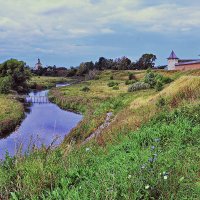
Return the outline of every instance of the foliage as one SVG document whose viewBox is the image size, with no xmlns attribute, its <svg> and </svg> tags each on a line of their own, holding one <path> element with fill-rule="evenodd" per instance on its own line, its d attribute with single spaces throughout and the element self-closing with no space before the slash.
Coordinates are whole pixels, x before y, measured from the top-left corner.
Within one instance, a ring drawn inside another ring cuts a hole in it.
<svg viewBox="0 0 200 200">
<path fill-rule="evenodd" d="M 163 83 L 159 80 L 158 80 L 155 86 L 156 91 L 161 91 L 163 88 Z"/>
<path fill-rule="evenodd" d="M 81 91 L 86 92 L 90 91 L 90 88 L 86 86 L 82 88 L 81 87 Z"/>
<path fill-rule="evenodd" d="M 117 85 L 113 86 L 113 90 L 119 90 L 119 86 L 115 86 Z"/>
<path fill-rule="evenodd" d="M 108 85 L 107 83 L 108 87 L 118 86 L 119 83 L 114 81 L 109 82 Z"/>
<path fill-rule="evenodd" d="M 151 86 L 147 83 L 141 82 L 137 82 L 132 85 L 130 87 L 129 85 L 128 92 L 132 92 L 140 90 L 149 89 L 150 87 Z"/>
<path fill-rule="evenodd" d="M 7 61 L 0 65 L 0 77 L 9 77 L 11 84 L 11 88 L 12 90 L 16 90 L 18 92 L 26 92 L 28 88 L 27 83 L 27 82 L 30 78 L 31 75 L 29 69 L 28 69 L 23 61 L 19 61 L 14 59 L 11 59 Z"/>
<path fill-rule="evenodd" d="M 140 69 L 142 70 L 150 68 L 154 68 L 155 64 L 155 62 L 156 58 L 157 60 L 156 55 L 152 54 L 143 54 L 139 60 L 137 61 L 135 65 L 136 65 L 136 69 Z"/>
<path fill-rule="evenodd" d="M 11 89 L 11 80 L 12 82 L 11 77 L 7 76 L 7 77 L 0 78 L 0 94 L 5 94 L 9 93 L 9 92 Z"/>
<path fill-rule="evenodd" d="M 20 122 L 21 120 L 24 116 L 24 110 L 23 105 L 15 100 L 10 98 L 8 95 L 0 95 L 0 136 L 5 133 L 9 133 L 8 132 L 13 130 Z M 3 150 L 2 148 L 1 151 Z"/>
<path fill-rule="evenodd" d="M 135 73 L 129 72 L 128 74 L 129 80 L 136 80 L 136 78 L 134 74 Z"/>
<path fill-rule="evenodd" d="M 126 80 L 125 83 L 125 85 L 128 85 L 133 84 L 137 81 L 135 80 Z"/>
<path fill-rule="evenodd" d="M 110 80 L 114 80 L 114 78 L 112 74 L 110 77 Z"/>
<path fill-rule="evenodd" d="M 149 84 L 152 88 L 156 85 L 156 74 L 151 71 L 149 73 L 148 70 L 145 76 L 144 81 L 144 82 Z"/>
</svg>

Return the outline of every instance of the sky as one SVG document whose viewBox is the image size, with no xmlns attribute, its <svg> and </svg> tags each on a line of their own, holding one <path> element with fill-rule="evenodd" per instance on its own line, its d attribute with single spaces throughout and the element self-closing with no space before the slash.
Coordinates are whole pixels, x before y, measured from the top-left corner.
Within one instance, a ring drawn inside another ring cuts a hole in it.
<svg viewBox="0 0 200 200">
<path fill-rule="evenodd" d="M 133 0 L 5 0 L 0 0 L 0 63 L 11 58 L 22 60 L 32 67 L 34 66 L 38 58 L 40 58 L 43 66 L 49 65 L 64 66 L 64 67 L 77 66 L 82 62 L 91 61 L 96 61 L 99 57 L 112 58 L 127 56 L 133 61 L 137 60 L 143 53 L 154 53 L 157 57 L 156 65 L 163 65 L 167 64 L 167 58 L 173 49 L 179 58 L 199 58 L 200 50 L 200 0 Z"/>
</svg>

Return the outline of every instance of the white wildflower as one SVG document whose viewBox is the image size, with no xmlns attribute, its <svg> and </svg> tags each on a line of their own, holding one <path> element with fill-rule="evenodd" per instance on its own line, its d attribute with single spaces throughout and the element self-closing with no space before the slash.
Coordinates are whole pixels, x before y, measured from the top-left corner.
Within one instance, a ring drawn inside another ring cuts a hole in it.
<svg viewBox="0 0 200 200">
<path fill-rule="evenodd" d="M 145 189 L 149 189 L 150 187 L 151 186 L 147 185 L 146 184 Z"/>
<path fill-rule="evenodd" d="M 130 175 L 128 175 L 128 179 L 131 179 L 132 176 Z"/>
<path fill-rule="evenodd" d="M 167 180 L 168 176 L 166 174 L 164 177 L 164 180 Z"/>
<path fill-rule="evenodd" d="M 86 148 L 86 152 L 90 151 L 90 148 Z"/>
</svg>

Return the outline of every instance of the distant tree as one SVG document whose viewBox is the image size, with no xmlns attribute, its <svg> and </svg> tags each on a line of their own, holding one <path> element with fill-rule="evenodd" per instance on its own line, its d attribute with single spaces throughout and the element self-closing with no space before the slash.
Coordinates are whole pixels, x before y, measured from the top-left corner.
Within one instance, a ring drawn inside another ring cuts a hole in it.
<svg viewBox="0 0 200 200">
<path fill-rule="evenodd" d="M 10 77 L 6 80 L 8 80 L 9 78 L 11 87 L 12 90 L 16 90 L 18 92 L 23 92 L 27 91 L 28 87 L 27 85 L 27 81 L 30 79 L 31 75 L 29 68 L 27 67 L 26 66 L 25 62 L 16 60 L 17 59 L 11 59 L 7 61 L 0 65 L 0 77 Z"/>
<path fill-rule="evenodd" d="M 92 61 L 90 62 L 84 62 L 80 64 L 79 69 L 78 67 L 77 75 L 81 76 L 87 74 L 89 71 L 94 69 L 94 65 Z"/>
<path fill-rule="evenodd" d="M 140 69 L 142 70 L 150 68 L 154 68 L 155 64 L 155 62 L 156 58 L 157 60 L 156 55 L 152 54 L 143 54 L 141 58 L 136 62 L 136 69 Z"/>
</svg>

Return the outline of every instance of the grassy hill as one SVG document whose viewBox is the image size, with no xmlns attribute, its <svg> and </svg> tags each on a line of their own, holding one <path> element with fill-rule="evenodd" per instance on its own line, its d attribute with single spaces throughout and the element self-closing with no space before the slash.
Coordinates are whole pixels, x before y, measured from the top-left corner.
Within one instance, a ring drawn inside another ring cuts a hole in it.
<svg viewBox="0 0 200 200">
<path fill-rule="evenodd" d="M 0 136 L 4 133 L 9 131 L 15 128 L 20 122 L 24 115 L 24 111 L 23 107 L 19 102 L 12 99 L 7 95 L 0 95 Z"/>
<path fill-rule="evenodd" d="M 198 69 L 187 72 L 172 72 L 160 71 L 154 72 L 170 77 L 175 81 L 164 85 L 163 91 L 156 91 L 154 88 L 127 93 L 128 87 L 125 83 L 129 75 L 127 71 L 105 71 L 98 75 L 97 80 L 88 81 L 67 87 L 51 90 L 50 98 L 60 106 L 66 109 L 71 109 L 84 113 L 84 119 L 65 139 L 62 145 L 55 149 L 48 148 L 36 149 L 24 157 L 18 155 L 14 158 L 7 157 L 5 161 L 0 164 L 0 193 L 2 198 L 21 199 L 192 199 L 197 199 L 200 195 L 199 169 L 200 157 L 199 151 L 200 141 L 200 79 Z M 111 111 L 113 114 L 109 121 L 108 126 L 102 128 L 97 137 L 87 142 L 86 139 L 105 122 L 106 117 Z M 135 74 L 137 81 L 143 81 L 146 72 L 138 70 Z M 117 88 L 107 86 L 111 81 L 118 82 Z"/>
</svg>

